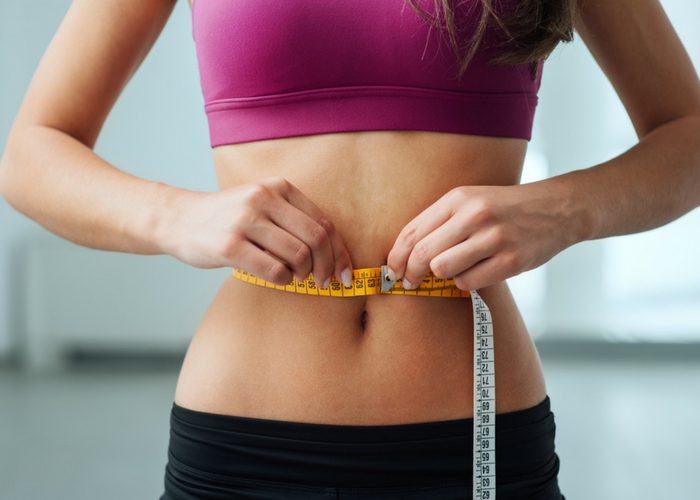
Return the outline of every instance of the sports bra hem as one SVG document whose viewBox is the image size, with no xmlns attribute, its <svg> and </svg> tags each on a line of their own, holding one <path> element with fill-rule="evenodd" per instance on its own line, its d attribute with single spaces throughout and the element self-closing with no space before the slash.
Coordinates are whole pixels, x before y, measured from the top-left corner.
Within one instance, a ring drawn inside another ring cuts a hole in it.
<svg viewBox="0 0 700 500">
<path fill-rule="evenodd" d="M 538 95 L 524 92 L 515 93 L 466 91 L 457 91 L 419 87 L 388 85 L 365 85 L 363 86 L 349 86 L 308 89 L 277 94 L 220 99 L 213 100 L 206 103 L 204 108 L 207 113 L 215 112 L 226 109 L 272 105 L 309 99 L 322 98 L 352 98 L 366 96 L 401 97 L 413 97 L 433 99 L 444 99 L 462 101 L 485 101 L 489 102 L 518 101 L 526 100 L 531 103 L 538 103 Z"/>
<path fill-rule="evenodd" d="M 375 85 L 377 86 L 325 88 L 251 97 L 221 99 L 208 102 L 205 108 L 209 126 L 211 147 L 252 141 L 328 133 L 377 130 L 418 130 L 498 137 L 506 137 L 530 140 L 538 96 L 525 93 L 505 93 L 457 92 L 424 88 Z"/>
</svg>

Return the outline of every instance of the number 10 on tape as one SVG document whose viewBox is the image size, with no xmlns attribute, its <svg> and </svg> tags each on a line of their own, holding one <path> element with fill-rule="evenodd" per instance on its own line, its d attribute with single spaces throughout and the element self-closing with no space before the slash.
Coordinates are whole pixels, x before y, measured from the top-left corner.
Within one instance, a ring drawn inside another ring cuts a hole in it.
<svg viewBox="0 0 700 500">
<path fill-rule="evenodd" d="M 495 372 L 492 318 L 489 310 L 484 301 L 475 290 L 471 290 L 474 324 L 474 379 L 473 402 L 474 406 L 473 423 L 473 500 L 494 500 L 496 496 L 495 402 Z"/>
</svg>

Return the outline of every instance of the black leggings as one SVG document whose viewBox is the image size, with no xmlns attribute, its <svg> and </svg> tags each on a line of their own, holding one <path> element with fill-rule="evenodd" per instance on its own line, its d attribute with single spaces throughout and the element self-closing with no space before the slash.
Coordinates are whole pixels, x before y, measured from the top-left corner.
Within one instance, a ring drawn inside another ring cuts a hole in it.
<svg viewBox="0 0 700 500">
<path fill-rule="evenodd" d="M 164 482 L 165 490 L 159 500 L 288 499 L 472 499 L 472 418 L 391 425 L 343 425 L 293 422 L 209 413 L 184 408 L 173 403 L 170 418 L 170 438 Z M 528 409 L 496 415 L 497 500 L 565 500 L 558 487 L 559 458 L 555 451 L 555 422 L 548 395 L 542 402 Z"/>
</svg>

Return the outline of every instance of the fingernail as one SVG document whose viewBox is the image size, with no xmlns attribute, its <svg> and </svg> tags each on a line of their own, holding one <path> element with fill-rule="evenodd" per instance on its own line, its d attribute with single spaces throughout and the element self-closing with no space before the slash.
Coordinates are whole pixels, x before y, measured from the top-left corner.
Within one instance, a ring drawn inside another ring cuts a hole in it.
<svg viewBox="0 0 700 500">
<path fill-rule="evenodd" d="M 404 289 L 412 289 L 413 287 L 413 285 L 404 277 L 402 280 L 402 284 Z"/>
<path fill-rule="evenodd" d="M 387 275 L 391 281 L 395 281 L 396 280 L 396 276 L 394 271 L 389 267 L 387 267 Z"/>
<path fill-rule="evenodd" d="M 344 286 L 347 288 L 352 288 L 352 275 L 350 269 L 351 268 L 346 268 L 341 272 L 341 276 Z"/>
<path fill-rule="evenodd" d="M 330 279 L 330 277 L 324 281 L 324 282 L 322 286 L 323 289 L 327 289 L 329 285 Z"/>
</svg>

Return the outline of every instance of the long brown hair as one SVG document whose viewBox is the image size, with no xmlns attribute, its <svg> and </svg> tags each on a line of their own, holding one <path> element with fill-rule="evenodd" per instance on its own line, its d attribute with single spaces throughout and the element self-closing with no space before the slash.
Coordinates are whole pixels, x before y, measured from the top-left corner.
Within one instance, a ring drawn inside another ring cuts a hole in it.
<svg viewBox="0 0 700 500">
<path fill-rule="evenodd" d="M 506 65 L 530 63 L 533 81 L 537 76 L 538 64 L 541 59 L 546 59 L 560 42 L 572 42 L 574 33 L 573 22 L 577 0 L 518 0 L 515 8 L 505 16 L 499 17 L 494 11 L 492 3 L 500 0 L 479 0 L 483 9 L 479 22 L 469 41 L 468 51 L 462 55 L 459 26 L 455 21 L 455 11 L 451 4 L 453 0 L 433 0 L 435 5 L 435 15 L 428 12 L 419 5 L 417 0 L 406 0 L 424 21 L 437 28 L 446 32 L 450 47 L 457 58 L 458 66 L 457 77 L 460 81 L 481 41 L 487 28 L 492 22 L 497 24 L 505 35 L 503 49 L 499 55 L 491 59 L 490 63 Z"/>
</svg>

